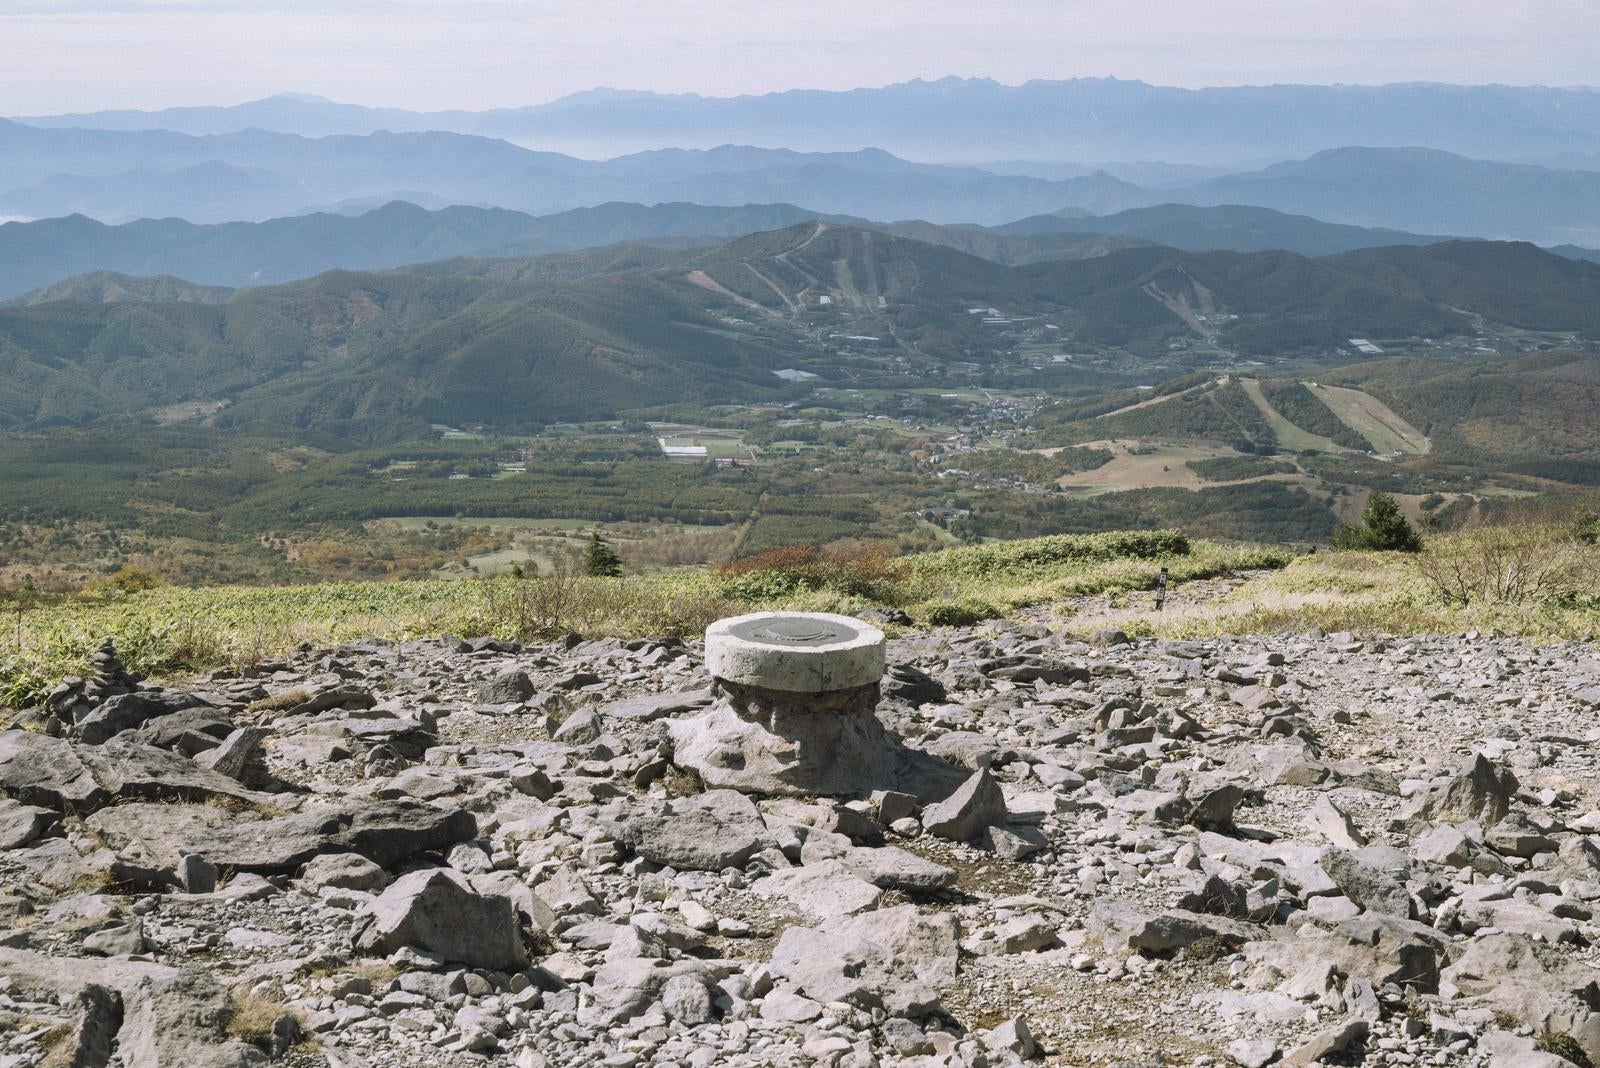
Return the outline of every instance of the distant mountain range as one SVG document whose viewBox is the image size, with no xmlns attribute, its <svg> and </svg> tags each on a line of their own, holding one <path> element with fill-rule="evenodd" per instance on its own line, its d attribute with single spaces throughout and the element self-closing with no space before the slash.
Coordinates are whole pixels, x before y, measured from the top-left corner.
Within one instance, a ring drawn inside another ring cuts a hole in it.
<svg viewBox="0 0 1600 1068">
<path fill-rule="evenodd" d="M 220 422 L 302 428 L 371 441 L 425 432 L 428 422 L 486 421 L 507 426 L 609 416 L 631 408 L 688 401 L 782 399 L 796 392 L 772 373 L 805 357 L 805 316 L 828 294 L 831 308 L 863 315 L 922 355 L 964 359 L 983 349 L 982 326 L 966 309 L 977 304 L 1050 317 L 1078 340 L 1165 352 L 1169 339 L 1193 336 L 1195 308 L 1222 324 L 1222 340 L 1246 353 L 1338 345 L 1351 336 L 1435 336 L 1469 332 L 1476 314 L 1508 325 L 1568 329 L 1600 337 L 1600 265 L 1558 257 L 1526 244 L 1459 241 L 1369 249 L 1316 260 L 1288 252 L 1185 252 L 1155 247 L 1128 248 L 1089 258 L 1010 266 L 876 230 L 809 222 L 703 249 L 560 253 L 528 261 L 458 260 L 390 273 L 336 271 L 284 286 L 244 289 L 222 301 L 169 280 L 99 279 L 80 288 L 81 296 L 110 284 L 150 299 L 96 304 L 73 299 L 0 311 L 0 429 L 68 425 L 185 401 L 229 399 Z"/>
<path fill-rule="evenodd" d="M 694 248 L 817 219 L 956 249 L 1006 266 L 1089 258 L 1132 247 L 1154 245 L 1189 251 L 1287 251 L 1318 257 L 1376 246 L 1433 244 L 1447 237 L 1335 224 L 1258 207 L 1167 204 L 1096 217 L 1077 212 L 1033 216 L 997 227 L 946 226 L 920 221 L 882 223 L 779 203 L 729 208 L 688 204 L 608 204 L 545 216 L 495 209 L 460 207 L 432 210 L 397 201 L 361 215 L 313 214 L 254 223 L 195 224 L 169 218 L 111 226 L 80 216 L 0 225 L 0 299 L 30 304 L 62 299 L 103 301 L 168 300 L 214 301 L 230 289 L 287 282 L 335 269 L 387 269 L 457 258 L 542 258 L 538 277 L 559 281 L 567 275 L 546 253 L 638 244 L 665 249 Z M 1569 246 L 1562 255 L 1600 261 L 1600 251 Z M 627 253 L 643 263 L 642 251 Z"/>
<path fill-rule="evenodd" d="M 1118 79 L 1039 80 L 1013 87 L 986 79 L 947 78 L 838 92 L 801 90 L 725 98 L 595 89 L 536 106 L 467 111 L 418 112 L 340 104 L 316 97 L 285 95 L 229 107 L 190 107 L 151 112 L 119 111 L 27 118 L 36 127 L 175 131 L 203 136 L 254 129 L 306 135 L 444 131 L 490 137 L 597 158 L 669 146 L 708 148 L 727 143 L 782 146 L 805 151 L 848 151 L 872 144 L 911 158 L 974 162 L 1000 158 L 1049 161 L 1145 160 L 1226 165 L 1301 157 L 1335 146 L 1428 147 L 1480 158 L 1519 159 L 1600 157 L 1600 93 L 1593 89 L 1411 83 L 1376 86 L 1272 85 L 1189 90 Z"/>
<path fill-rule="evenodd" d="M 310 138 L 257 131 L 202 137 L 160 132 L 40 129 L 0 120 L 0 215 L 41 218 L 80 213 L 111 222 L 179 216 L 193 222 L 256 221 L 314 210 L 362 209 L 393 199 L 421 200 L 433 206 L 468 204 L 546 213 L 619 200 L 733 205 L 776 202 L 806 203 L 819 210 L 882 218 L 921 217 L 943 222 L 993 223 L 1073 206 L 1101 213 L 1152 201 L 1152 193 L 1103 173 L 1057 181 L 909 162 L 877 150 L 822 155 L 729 146 L 709 151 L 666 150 L 596 162 L 519 148 L 504 141 L 439 132 Z"/>
<path fill-rule="evenodd" d="M 658 150 L 599 161 L 529 150 L 489 137 L 436 132 L 309 137 L 257 131 L 198 136 L 168 132 L 38 128 L 0 119 L 0 216 L 41 219 L 81 214 L 109 222 L 175 217 L 198 223 L 266 220 L 321 210 L 355 214 L 397 199 L 429 207 L 464 205 L 505 208 L 540 215 L 619 201 L 652 204 L 689 202 L 703 205 L 800 204 L 815 212 L 871 219 L 920 219 L 940 224 L 998 225 L 1032 215 L 1081 213 L 1099 215 L 1170 203 L 1259 206 L 1361 227 L 1600 247 L 1600 172 L 1476 160 L 1429 148 L 1338 148 L 1252 171 L 1221 174 L 1203 168 L 1148 165 L 1128 169 L 1158 183 L 1147 188 L 1101 170 L 1081 175 L 1041 166 L 1028 175 L 913 162 L 874 148 L 837 154 L 727 146 L 706 150 Z M 1015 162 L 995 167 L 1029 170 Z"/>
</svg>

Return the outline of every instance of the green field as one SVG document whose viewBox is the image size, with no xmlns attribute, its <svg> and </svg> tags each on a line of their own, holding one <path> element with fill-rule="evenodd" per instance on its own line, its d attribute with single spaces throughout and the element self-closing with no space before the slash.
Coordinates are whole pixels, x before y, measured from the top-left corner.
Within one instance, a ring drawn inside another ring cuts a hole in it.
<svg viewBox="0 0 1600 1068">
<path fill-rule="evenodd" d="M 1428 438 L 1376 398 L 1359 390 L 1307 383 L 1306 387 L 1329 407 L 1340 420 L 1367 439 L 1378 454 L 1424 455 L 1432 448 Z"/>
<path fill-rule="evenodd" d="M 880 606 L 900 607 L 919 619 L 935 621 L 952 606 L 979 619 L 1094 591 L 1149 589 L 1164 565 L 1175 583 L 1249 568 L 1282 567 L 1290 556 L 1281 550 L 1227 547 L 1191 540 L 1173 530 L 1091 535 L 1069 535 L 959 548 L 895 560 L 819 557 L 813 567 L 761 569 L 727 577 L 703 571 L 669 571 L 621 579 L 509 578 L 313 584 L 282 587 L 224 586 L 83 594 L 19 614 L 0 649 L 0 706 L 20 707 L 38 699 L 65 674 L 86 672 L 89 654 L 108 636 L 114 637 L 132 668 L 159 677 L 276 657 L 304 640 L 322 646 L 363 637 L 403 639 L 450 634 L 544 639 L 575 631 L 589 636 L 695 634 L 719 616 L 766 608 L 851 611 Z"/>
<path fill-rule="evenodd" d="M 1341 452 L 1340 447 L 1330 439 L 1306 431 L 1281 415 L 1266 399 L 1262 392 L 1259 379 L 1239 379 L 1245 391 L 1260 410 L 1267 424 L 1275 433 L 1279 447 L 1293 451 Z"/>
</svg>

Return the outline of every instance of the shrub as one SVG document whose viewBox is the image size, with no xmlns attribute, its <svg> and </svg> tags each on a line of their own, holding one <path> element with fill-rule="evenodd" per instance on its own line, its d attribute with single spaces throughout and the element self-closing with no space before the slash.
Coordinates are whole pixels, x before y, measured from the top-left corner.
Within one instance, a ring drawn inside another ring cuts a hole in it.
<svg viewBox="0 0 1600 1068">
<path fill-rule="evenodd" d="M 981 578 L 999 574 L 1018 575 L 1049 572 L 1064 564 L 1075 564 L 1120 559 L 1148 560 L 1189 555 L 1190 541 L 1181 530 L 1130 531 L 1075 535 L 1055 535 L 1015 542 L 993 543 L 952 550 L 919 558 L 913 564 L 915 572 L 933 577 L 962 577 Z"/>
<path fill-rule="evenodd" d="M 985 620 L 999 617 L 1003 613 L 993 605 L 982 601 L 969 600 L 936 605 L 929 609 L 926 618 L 928 624 L 936 626 L 972 626 Z"/>
<path fill-rule="evenodd" d="M 1416 567 L 1445 606 L 1466 606 L 1473 603 L 1510 604 L 1569 601 L 1594 593 L 1600 573 L 1596 551 L 1568 526 L 1554 524 L 1506 523 L 1430 539 L 1416 561 Z"/>
<path fill-rule="evenodd" d="M 145 569 L 132 565 L 124 565 L 115 572 L 91 584 L 90 591 L 97 592 L 135 593 L 162 587 L 167 584 L 155 574 Z"/>
<path fill-rule="evenodd" d="M 887 602 L 900 600 L 899 585 L 907 575 L 906 565 L 896 557 L 891 543 L 870 541 L 845 541 L 820 549 L 813 545 L 790 545 L 733 561 L 717 569 L 727 595 L 743 600 L 762 601 L 785 598 L 800 593 L 829 589 L 845 595 Z"/>
<path fill-rule="evenodd" d="M 1371 496 L 1359 523 L 1342 525 L 1335 532 L 1334 543 L 1337 548 L 1352 550 L 1418 552 L 1422 547 L 1421 537 L 1401 512 L 1397 501 L 1387 493 L 1375 492 Z"/>
</svg>

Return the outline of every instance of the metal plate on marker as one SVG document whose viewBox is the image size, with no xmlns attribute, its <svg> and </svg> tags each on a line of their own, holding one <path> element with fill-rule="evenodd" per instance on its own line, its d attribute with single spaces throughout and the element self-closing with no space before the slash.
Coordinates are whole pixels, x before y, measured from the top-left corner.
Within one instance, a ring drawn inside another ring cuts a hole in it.
<svg viewBox="0 0 1600 1068">
<path fill-rule="evenodd" d="M 746 621 L 730 627 L 729 633 L 742 640 L 795 647 L 818 647 L 857 639 L 860 632 L 845 625 L 806 617 L 779 617 Z"/>
</svg>

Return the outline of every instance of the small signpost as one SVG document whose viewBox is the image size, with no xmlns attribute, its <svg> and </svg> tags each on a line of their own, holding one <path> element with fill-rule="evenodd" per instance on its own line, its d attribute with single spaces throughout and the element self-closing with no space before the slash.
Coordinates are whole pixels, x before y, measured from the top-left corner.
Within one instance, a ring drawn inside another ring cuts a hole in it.
<svg viewBox="0 0 1600 1068">
<path fill-rule="evenodd" d="M 1155 598 L 1155 609 L 1159 611 L 1163 610 L 1167 594 L 1168 580 L 1168 567 L 1163 566 L 1158 577 Z"/>
</svg>

